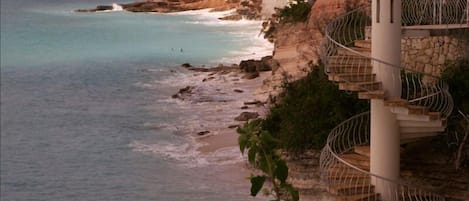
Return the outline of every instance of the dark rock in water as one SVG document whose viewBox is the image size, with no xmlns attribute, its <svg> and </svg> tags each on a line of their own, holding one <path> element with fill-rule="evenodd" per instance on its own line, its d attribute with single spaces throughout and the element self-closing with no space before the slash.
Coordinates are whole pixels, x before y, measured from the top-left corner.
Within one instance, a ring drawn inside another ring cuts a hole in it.
<svg viewBox="0 0 469 201">
<path fill-rule="evenodd" d="M 93 12 L 102 11 L 113 10 L 113 6 L 103 5 L 100 5 L 96 6 L 96 8 L 88 9 L 80 9 L 74 11 L 76 12 Z"/>
<path fill-rule="evenodd" d="M 251 119 L 254 119 L 260 116 L 259 115 L 257 112 L 242 112 L 239 116 L 234 119 L 237 121 L 247 121 Z"/>
<path fill-rule="evenodd" d="M 113 9 L 113 6 L 105 5 L 98 5 L 96 8 L 96 10 L 100 11 L 111 10 Z"/>
<path fill-rule="evenodd" d="M 185 87 L 180 89 L 179 92 L 181 94 L 187 93 L 191 93 L 193 88 L 194 87 L 188 86 Z"/>
<path fill-rule="evenodd" d="M 279 68 L 279 64 L 278 61 L 274 60 L 272 56 L 266 56 L 262 58 L 261 61 L 264 65 L 264 69 L 261 70 L 264 71 L 268 71 L 272 70 L 273 71 Z"/>
<path fill-rule="evenodd" d="M 248 80 L 257 78 L 258 76 L 259 78 L 259 73 L 257 72 L 253 72 L 251 73 L 247 73 L 241 78 L 245 79 L 249 79 Z"/>
<path fill-rule="evenodd" d="M 204 82 L 209 81 L 215 79 L 215 77 L 207 77 L 209 78 L 205 78 L 201 81 Z"/>
<path fill-rule="evenodd" d="M 186 86 L 186 87 L 179 89 L 178 93 L 177 93 L 173 95 L 172 94 L 172 98 L 178 98 L 184 100 L 186 96 L 187 97 L 188 97 L 192 95 L 193 91 L 192 91 L 195 87 L 190 86 Z"/>
<path fill-rule="evenodd" d="M 197 135 L 202 136 L 207 134 L 211 132 L 209 131 L 200 131 L 202 132 L 198 132 Z"/>
<path fill-rule="evenodd" d="M 268 71 L 272 70 L 272 65 L 274 65 L 273 61 L 274 62 L 275 62 L 272 58 L 272 56 L 268 56 L 264 57 L 260 60 L 251 60 L 253 59 L 241 61 L 241 62 L 239 65 L 240 69 L 241 69 L 246 72 L 257 72 Z"/>
<path fill-rule="evenodd" d="M 228 126 L 228 128 L 233 129 L 234 128 L 238 128 L 240 126 L 238 125 L 232 125 Z"/>
<path fill-rule="evenodd" d="M 255 105 L 260 106 L 264 105 L 264 103 L 258 100 L 254 100 L 256 101 L 244 102 L 244 105 Z"/>
<path fill-rule="evenodd" d="M 239 93 L 243 93 L 244 91 L 239 89 L 235 89 L 232 91 Z"/>
<path fill-rule="evenodd" d="M 262 61 L 258 61 L 251 59 L 249 60 L 245 60 L 241 61 L 239 65 L 240 69 L 241 69 L 245 72 L 256 72 L 257 70 L 257 68 L 263 68 L 259 66 L 264 65 L 260 62 Z"/>
<path fill-rule="evenodd" d="M 188 67 L 187 69 L 192 71 L 201 72 L 208 72 L 211 70 L 207 68 L 195 67 Z"/>
<path fill-rule="evenodd" d="M 183 63 L 181 66 L 185 68 L 187 68 L 194 67 L 189 63 Z"/>
<path fill-rule="evenodd" d="M 231 15 L 219 18 L 217 19 L 222 20 L 226 20 L 237 21 L 242 20 L 242 16 L 238 14 L 234 14 L 236 15 Z"/>
</svg>

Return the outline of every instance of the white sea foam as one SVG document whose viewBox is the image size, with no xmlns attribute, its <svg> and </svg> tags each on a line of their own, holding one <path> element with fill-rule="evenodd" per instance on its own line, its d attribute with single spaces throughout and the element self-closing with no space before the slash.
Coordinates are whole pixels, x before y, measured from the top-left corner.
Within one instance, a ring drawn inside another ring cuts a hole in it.
<svg viewBox="0 0 469 201">
<path fill-rule="evenodd" d="M 240 152 L 238 147 L 229 147 L 221 149 L 211 153 L 202 153 L 196 150 L 202 145 L 195 143 L 186 143 L 178 144 L 167 142 L 160 142 L 153 144 L 148 144 L 144 142 L 139 141 L 135 141 L 129 144 L 133 151 L 140 152 L 148 154 L 154 154 L 167 160 L 172 160 L 176 161 L 184 166 L 189 167 L 201 167 L 215 165 L 225 165 L 238 163 L 243 161 L 244 159 Z"/>
<path fill-rule="evenodd" d="M 238 63 L 243 60 L 252 59 L 259 59 L 265 56 L 273 55 L 272 54 L 274 47 L 274 45 L 260 36 L 252 36 L 252 34 L 250 39 L 252 46 L 248 46 L 243 49 L 239 50 L 232 51 L 226 56 L 215 61 L 215 62 L 222 63 Z"/>
<path fill-rule="evenodd" d="M 123 11 L 124 10 L 122 6 L 118 4 L 114 3 L 112 5 L 113 8 L 112 11 Z"/>
</svg>

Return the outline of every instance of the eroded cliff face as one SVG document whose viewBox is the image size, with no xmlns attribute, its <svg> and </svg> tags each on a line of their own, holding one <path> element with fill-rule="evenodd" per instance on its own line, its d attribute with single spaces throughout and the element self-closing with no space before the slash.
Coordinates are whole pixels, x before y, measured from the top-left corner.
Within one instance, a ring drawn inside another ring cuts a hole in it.
<svg viewBox="0 0 469 201">
<path fill-rule="evenodd" d="M 116 5 L 129 12 L 150 12 L 165 13 L 178 12 L 192 10 L 208 9 L 209 7 L 213 11 L 223 11 L 235 9 L 237 11 L 230 15 L 220 19 L 225 20 L 239 20 L 243 19 L 254 20 L 259 20 L 263 18 L 261 14 L 262 10 L 262 0 L 149 0 L 143 1 L 123 4 L 105 5 L 99 5 L 94 8 L 86 9 L 77 9 L 76 12 L 93 12 L 113 10 Z"/>
<path fill-rule="evenodd" d="M 272 34 L 272 39 L 275 44 L 273 58 L 279 62 L 280 67 L 272 70 L 272 76 L 264 80 L 264 85 L 257 91 L 258 95 L 269 97 L 277 97 L 282 91 L 282 85 L 286 82 L 291 82 L 305 77 L 314 65 L 319 64 L 320 60 L 320 52 L 321 44 L 324 38 L 324 30 L 327 24 L 336 17 L 345 13 L 350 10 L 359 6 L 367 0 L 316 0 L 312 5 L 311 11 L 307 21 L 303 22 L 289 23 L 281 23 L 275 24 L 275 29 Z"/>
</svg>

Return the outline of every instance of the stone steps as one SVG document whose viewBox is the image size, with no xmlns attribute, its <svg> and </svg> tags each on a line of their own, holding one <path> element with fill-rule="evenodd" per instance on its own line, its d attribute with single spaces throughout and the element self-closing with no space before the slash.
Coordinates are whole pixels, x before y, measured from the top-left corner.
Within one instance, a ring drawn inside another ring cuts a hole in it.
<svg viewBox="0 0 469 201">
<path fill-rule="evenodd" d="M 368 82 L 347 82 L 339 83 L 339 89 L 341 90 L 356 91 L 360 92 L 369 91 L 382 90 L 382 83 L 380 82 L 370 81 Z"/>
<path fill-rule="evenodd" d="M 330 73 L 328 76 L 329 80 L 336 82 L 366 82 L 375 81 L 376 77 L 376 74 L 370 73 Z"/>
<path fill-rule="evenodd" d="M 370 193 L 366 194 L 353 195 L 345 196 L 339 196 L 337 197 L 337 201 L 378 201 L 380 198 L 379 194 L 375 193 Z"/>
<path fill-rule="evenodd" d="M 329 73 L 340 74 L 346 74 L 344 73 L 353 74 L 369 74 L 373 73 L 371 65 L 367 66 L 359 66 L 344 64 L 332 64 L 328 66 L 327 69 Z"/>
<path fill-rule="evenodd" d="M 385 91 L 383 90 L 372 90 L 374 91 L 359 92 L 358 94 L 358 98 L 361 99 L 384 99 L 385 97 Z"/>
<path fill-rule="evenodd" d="M 357 40 L 355 41 L 354 42 L 354 46 L 360 48 L 370 49 L 371 52 L 371 40 Z"/>
<path fill-rule="evenodd" d="M 371 50 L 370 48 L 354 47 L 348 47 L 349 49 L 342 48 L 338 48 L 337 53 L 339 55 L 346 55 L 355 56 L 359 56 L 359 54 L 370 57 L 371 55 Z M 350 51 L 351 50 L 353 51 Z"/>
</svg>

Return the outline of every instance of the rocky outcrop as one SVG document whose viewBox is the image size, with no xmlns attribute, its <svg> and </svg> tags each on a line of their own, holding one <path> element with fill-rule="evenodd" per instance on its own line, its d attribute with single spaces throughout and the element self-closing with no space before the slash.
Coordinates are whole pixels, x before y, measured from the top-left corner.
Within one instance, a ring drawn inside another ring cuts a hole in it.
<svg viewBox="0 0 469 201">
<path fill-rule="evenodd" d="M 121 5 L 124 10 L 132 12 L 157 12 L 161 13 L 178 12 L 182 11 L 203 9 L 208 8 L 212 8 L 217 11 L 220 11 L 238 8 L 241 0 L 147 0 L 147 1 L 122 4 Z M 92 9 L 79 9 L 75 12 L 92 12 L 104 10 L 112 10 L 112 6 L 99 6 Z"/>
<path fill-rule="evenodd" d="M 251 119 L 255 119 L 259 117 L 259 114 L 256 112 L 242 112 L 242 113 L 234 119 L 237 121 L 247 121 Z"/>
<path fill-rule="evenodd" d="M 310 14 L 306 22 L 286 23 L 281 23 L 275 18 L 270 19 L 270 22 L 265 22 L 263 31 L 270 40 L 275 43 L 275 48 L 273 57 L 279 64 L 279 68 L 272 70 L 272 76 L 264 80 L 264 85 L 256 92 L 260 95 L 275 97 L 281 93 L 284 82 L 290 82 L 295 81 L 304 77 L 311 71 L 311 67 L 319 63 L 319 53 L 321 44 L 324 36 L 323 32 L 325 25 L 339 15 L 343 14 L 348 11 L 361 5 L 365 0 L 317 0 L 313 2 Z"/>
<path fill-rule="evenodd" d="M 262 0 L 148 0 L 146 1 L 129 3 L 120 5 L 124 10 L 132 12 L 150 12 L 167 13 L 210 8 L 214 11 L 224 11 L 232 9 L 236 9 L 236 14 L 231 15 L 220 18 L 222 20 L 239 20 L 243 19 L 254 20 L 262 20 L 261 9 Z M 113 6 L 101 5 L 95 8 L 87 9 L 82 9 L 74 10 L 77 12 L 95 12 L 100 11 L 113 10 Z"/>
<path fill-rule="evenodd" d="M 278 62 L 275 60 L 273 60 L 272 56 L 268 56 L 264 57 L 260 60 L 253 60 L 253 59 L 241 61 L 241 62 L 239 65 L 241 70 L 242 70 L 249 73 L 253 72 L 270 71 L 275 68 L 275 69 L 278 68 Z"/>
<path fill-rule="evenodd" d="M 94 8 L 88 9 L 79 9 L 75 11 L 77 12 L 97 12 L 102 11 L 113 10 L 113 6 L 107 5 L 99 5 Z"/>
</svg>

